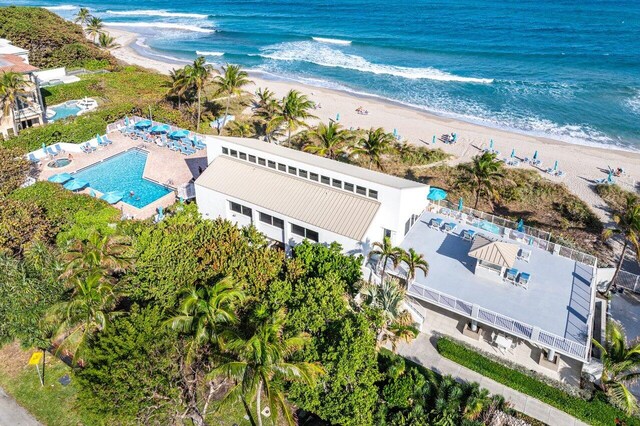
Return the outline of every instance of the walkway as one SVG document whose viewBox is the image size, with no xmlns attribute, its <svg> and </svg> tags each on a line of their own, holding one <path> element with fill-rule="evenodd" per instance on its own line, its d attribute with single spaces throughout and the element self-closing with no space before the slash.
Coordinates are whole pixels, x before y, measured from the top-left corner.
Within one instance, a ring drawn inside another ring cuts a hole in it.
<svg viewBox="0 0 640 426">
<path fill-rule="evenodd" d="M 25 409 L 18 405 L 16 401 L 5 393 L 1 387 L 0 390 L 0 426 L 43 426 L 28 413 Z"/>
<path fill-rule="evenodd" d="M 457 380 L 468 382 L 478 382 L 480 386 L 487 389 L 491 394 L 499 394 L 512 404 L 514 409 L 552 426 L 575 426 L 587 424 L 549 405 L 497 382 L 441 356 L 437 351 L 428 334 L 420 333 L 417 339 L 408 344 L 402 342 L 398 347 L 398 354 L 405 358 L 444 375 L 451 375 Z"/>
</svg>

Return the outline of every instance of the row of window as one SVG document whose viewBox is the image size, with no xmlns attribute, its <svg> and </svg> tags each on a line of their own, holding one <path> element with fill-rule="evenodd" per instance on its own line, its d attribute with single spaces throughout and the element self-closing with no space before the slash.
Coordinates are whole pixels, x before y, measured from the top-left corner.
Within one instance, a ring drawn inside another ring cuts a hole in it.
<svg viewBox="0 0 640 426">
<path fill-rule="evenodd" d="M 222 153 L 237 158 L 276 170 L 287 173 L 337 188 L 375 199 L 378 199 L 378 191 L 374 190 L 347 182 L 344 182 L 338 179 L 332 178 L 302 169 L 300 169 L 270 160 L 266 159 L 225 147 L 222 147 Z"/>
<path fill-rule="evenodd" d="M 319 236 L 318 232 L 311 230 L 295 224 L 291 224 L 291 232 L 296 235 L 306 238 L 314 242 L 319 242 Z M 281 219 L 259 211 L 259 221 L 284 230 L 284 221 Z M 230 209 L 235 212 L 250 217 L 252 216 L 252 209 L 230 200 Z"/>
<path fill-rule="evenodd" d="M 419 217 L 419 215 L 413 214 L 406 222 L 405 224 L 404 235 L 406 235 L 418 219 Z"/>
</svg>

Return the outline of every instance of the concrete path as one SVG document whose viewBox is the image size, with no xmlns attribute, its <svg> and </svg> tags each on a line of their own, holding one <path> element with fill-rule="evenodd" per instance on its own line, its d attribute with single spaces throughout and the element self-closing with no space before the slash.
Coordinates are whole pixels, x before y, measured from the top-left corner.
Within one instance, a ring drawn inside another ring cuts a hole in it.
<svg viewBox="0 0 640 426">
<path fill-rule="evenodd" d="M 2 388 L 0 388 L 0 426 L 43 426 L 34 418 L 11 397 L 6 394 Z"/>
<path fill-rule="evenodd" d="M 457 380 L 468 382 L 478 382 L 480 386 L 487 389 L 492 394 L 499 394 L 512 404 L 514 409 L 552 426 L 581 426 L 587 424 L 537 399 L 519 392 L 441 356 L 430 339 L 430 335 L 421 332 L 416 340 L 410 343 L 403 343 L 398 346 L 397 353 L 405 358 L 444 375 L 450 375 Z"/>
</svg>

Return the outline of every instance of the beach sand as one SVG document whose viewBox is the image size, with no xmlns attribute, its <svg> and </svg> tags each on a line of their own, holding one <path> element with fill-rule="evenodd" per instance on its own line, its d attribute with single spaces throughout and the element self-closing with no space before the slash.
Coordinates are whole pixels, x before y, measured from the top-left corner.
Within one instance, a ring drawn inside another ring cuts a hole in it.
<svg viewBox="0 0 640 426">
<path fill-rule="evenodd" d="M 611 215 L 604 201 L 595 193 L 593 180 L 607 178 L 609 168 L 623 168 L 626 173 L 615 181 L 625 189 L 638 192 L 640 173 L 640 153 L 604 148 L 579 145 L 506 131 L 439 116 L 395 103 L 372 97 L 358 96 L 339 91 L 309 86 L 297 82 L 266 79 L 262 76 L 250 75 L 256 87 L 248 87 L 249 92 L 259 87 L 267 87 L 280 98 L 291 89 L 295 89 L 307 95 L 322 107 L 312 112 L 324 123 L 339 116 L 339 122 L 346 128 L 360 128 L 383 127 L 388 131 L 396 129 L 401 138 L 413 144 L 439 148 L 453 155 L 449 165 L 468 161 L 489 145 L 491 138 L 502 157 L 509 156 L 514 148 L 518 158 L 531 157 L 536 149 L 542 164 L 538 169 L 525 164 L 520 166 L 536 170 L 552 181 L 563 183 L 573 193 L 589 204 L 605 224 L 611 221 Z M 111 51 L 114 56 L 123 62 L 134 64 L 166 74 L 173 68 L 181 68 L 184 64 L 164 62 L 139 55 L 130 45 L 138 36 L 134 33 L 112 28 L 107 29 L 121 47 Z M 432 138 L 454 132 L 459 136 L 456 145 L 448 145 L 438 141 L 433 146 Z M 551 176 L 543 171 L 553 166 L 558 160 L 558 169 L 567 173 L 563 178 Z M 368 111 L 368 115 L 362 115 L 355 112 L 359 106 Z"/>
</svg>

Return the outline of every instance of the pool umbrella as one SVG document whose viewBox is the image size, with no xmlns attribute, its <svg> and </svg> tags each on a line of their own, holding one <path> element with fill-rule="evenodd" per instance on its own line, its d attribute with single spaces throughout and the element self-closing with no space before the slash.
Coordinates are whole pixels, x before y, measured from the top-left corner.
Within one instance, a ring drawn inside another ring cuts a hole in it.
<svg viewBox="0 0 640 426">
<path fill-rule="evenodd" d="M 169 126 L 165 124 L 160 124 L 162 125 L 157 125 L 150 128 L 150 131 L 153 133 L 167 133 L 170 129 L 170 127 Z"/>
<path fill-rule="evenodd" d="M 129 127 L 130 123 L 128 116 L 125 115 L 124 119 L 124 123 L 126 127 Z"/>
<path fill-rule="evenodd" d="M 398 133 L 397 134 L 397 129 L 395 128 L 394 127 L 393 132 L 394 137 L 397 137 Z"/>
<path fill-rule="evenodd" d="M 63 186 L 64 188 L 68 190 L 75 191 L 82 189 L 90 184 L 86 181 L 81 179 L 72 179 Z"/>
<path fill-rule="evenodd" d="M 114 204 L 120 201 L 124 196 L 124 192 L 120 191 L 111 191 L 113 192 L 108 192 L 103 195 L 99 198 L 109 203 L 110 204 Z"/>
<path fill-rule="evenodd" d="M 538 155 L 538 151 L 536 150 L 533 155 L 533 160 L 537 160 Z"/>
<path fill-rule="evenodd" d="M 168 134 L 168 138 L 169 137 L 173 139 L 180 139 L 189 135 L 189 131 L 187 130 L 181 129 L 172 132 Z"/>
<path fill-rule="evenodd" d="M 427 199 L 434 201 L 438 201 L 443 200 L 445 199 L 447 195 L 446 191 L 440 188 L 432 187 L 434 188 L 431 188 L 427 197 Z"/>
<path fill-rule="evenodd" d="M 456 142 L 457 140 L 457 133 L 454 133 L 453 136 L 453 142 Z"/>
<path fill-rule="evenodd" d="M 72 179 L 74 179 L 72 175 L 68 173 L 60 173 L 52 176 L 48 178 L 48 181 L 55 183 L 59 183 L 63 184 Z"/>
<path fill-rule="evenodd" d="M 511 158 L 514 158 L 515 156 L 515 148 L 513 148 L 511 154 Z"/>
<path fill-rule="evenodd" d="M 556 160 L 554 164 L 553 171 L 557 171 L 558 167 L 558 161 Z"/>
<path fill-rule="evenodd" d="M 458 205 L 458 211 L 462 211 L 463 209 L 463 199 L 464 198 L 460 197 Z"/>
<path fill-rule="evenodd" d="M 149 120 L 147 118 L 136 123 L 135 126 L 137 128 L 146 128 L 151 126 L 152 124 L 153 123 Z"/>
<path fill-rule="evenodd" d="M 336 116 L 336 121 L 340 121 L 340 115 L 338 112 Z"/>
<path fill-rule="evenodd" d="M 42 146 L 43 153 L 46 155 L 47 154 L 46 149 L 46 145 L 43 141 Z"/>
<path fill-rule="evenodd" d="M 435 144 L 436 142 L 436 135 L 433 135 L 432 142 L 432 144 Z"/>
<path fill-rule="evenodd" d="M 521 218 L 518 223 L 517 226 L 517 231 L 520 232 L 524 232 L 524 226 L 523 219 Z"/>
<path fill-rule="evenodd" d="M 101 145 L 102 144 L 102 140 L 99 134 L 96 134 L 96 143 L 97 141 L 98 145 Z"/>
</svg>

